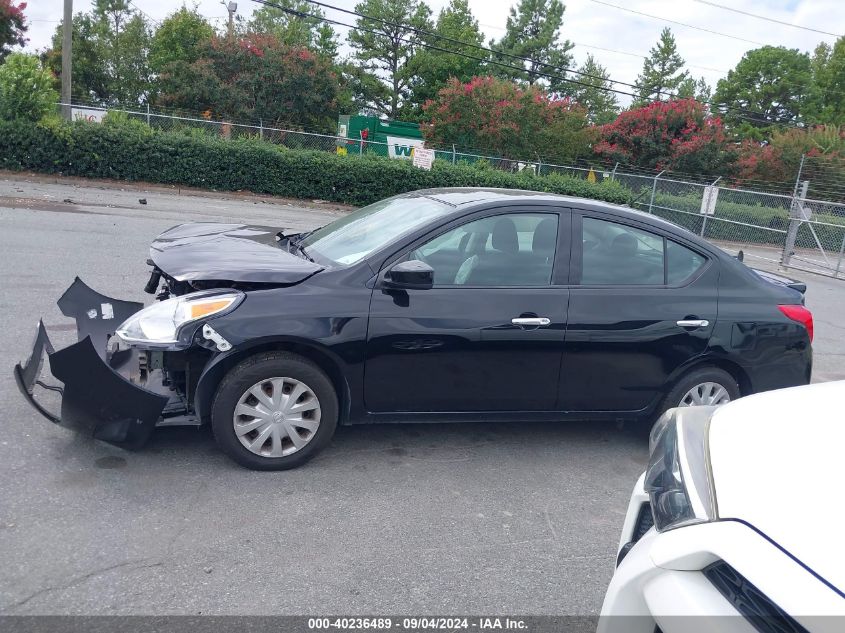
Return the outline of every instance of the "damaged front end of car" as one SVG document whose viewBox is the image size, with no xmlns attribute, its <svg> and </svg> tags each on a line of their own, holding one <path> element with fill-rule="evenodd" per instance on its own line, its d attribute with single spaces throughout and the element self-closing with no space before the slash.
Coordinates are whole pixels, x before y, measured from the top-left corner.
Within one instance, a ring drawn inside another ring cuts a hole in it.
<svg viewBox="0 0 845 633">
<path fill-rule="evenodd" d="M 124 448 L 137 449 L 147 441 L 157 426 L 197 425 L 201 423 L 193 408 L 193 398 L 202 370 L 214 354 L 231 348 L 228 342 L 217 334 L 205 318 L 231 312 L 243 299 L 243 293 L 237 290 L 197 292 L 156 302 L 146 308 L 139 302 L 117 300 L 98 293 L 77 278 L 57 302 L 62 314 L 76 320 L 77 342 L 62 349 L 55 349 L 43 321 L 39 321 L 32 351 L 28 359 L 13 368 L 16 382 L 22 394 L 38 412 L 52 422 Z M 45 357 L 53 380 L 46 376 Z"/>
</svg>

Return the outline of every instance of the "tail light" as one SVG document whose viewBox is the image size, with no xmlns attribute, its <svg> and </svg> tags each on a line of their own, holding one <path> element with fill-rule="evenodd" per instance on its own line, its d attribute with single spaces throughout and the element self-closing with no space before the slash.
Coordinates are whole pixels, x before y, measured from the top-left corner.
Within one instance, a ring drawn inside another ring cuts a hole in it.
<svg viewBox="0 0 845 633">
<path fill-rule="evenodd" d="M 790 319 L 803 325 L 807 331 L 811 342 L 813 341 L 814 333 L 814 326 L 812 313 L 808 309 L 801 305 L 779 305 L 778 307 L 782 313 Z"/>
</svg>

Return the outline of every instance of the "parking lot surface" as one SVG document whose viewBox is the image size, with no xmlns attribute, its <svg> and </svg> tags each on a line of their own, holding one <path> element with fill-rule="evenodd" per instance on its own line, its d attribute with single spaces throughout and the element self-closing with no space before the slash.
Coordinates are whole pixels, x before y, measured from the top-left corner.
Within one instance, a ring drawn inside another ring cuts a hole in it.
<svg viewBox="0 0 845 633">
<path fill-rule="evenodd" d="M 145 293 L 147 245 L 162 230 L 184 221 L 240 221 L 301 229 L 325 223 L 342 212 L 324 205 L 296 206 L 290 203 L 251 197 L 204 197 L 0 180 L 0 258 L 4 290 L 0 296 L 0 546 L 0 612 L 8 614 L 453 614 L 457 613 L 595 614 L 613 570 L 616 544 L 631 487 L 646 463 L 647 447 L 643 431 L 597 422 L 546 424 L 390 425 L 340 428 L 331 446 L 306 466 L 295 471 L 262 473 L 243 470 L 219 453 L 208 430 L 161 429 L 142 452 L 131 453 L 75 435 L 40 418 L 17 393 L 10 368 L 28 354 L 36 322 L 42 315 L 51 336 L 60 346 L 72 342 L 74 323 L 61 315 L 54 303 L 77 274 L 97 291 L 119 298 L 150 301 Z M 808 281 L 808 305 L 816 315 L 816 380 L 844 378 L 845 339 L 837 317 L 845 308 L 845 283 L 806 275 L 794 275 Z"/>
</svg>

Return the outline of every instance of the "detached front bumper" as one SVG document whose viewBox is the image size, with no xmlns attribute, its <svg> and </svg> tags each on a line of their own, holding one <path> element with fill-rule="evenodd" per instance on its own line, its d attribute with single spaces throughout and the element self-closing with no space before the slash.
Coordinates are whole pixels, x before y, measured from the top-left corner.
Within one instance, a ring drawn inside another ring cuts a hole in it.
<svg viewBox="0 0 845 633">
<path fill-rule="evenodd" d="M 107 349 L 109 340 L 117 327 L 133 314 L 144 307 L 141 303 L 116 300 L 94 291 L 77 277 L 57 303 L 63 315 L 76 319 L 78 342 L 60 350 L 55 350 L 43 322 L 39 321 L 32 352 L 26 362 L 17 364 L 14 369 L 16 382 L 22 394 L 35 409 L 53 423 L 76 430 L 101 440 L 127 448 L 138 448 L 148 439 L 171 398 L 165 392 L 157 393 L 135 383 L 139 378 L 139 352 L 129 349 Z M 59 414 L 54 413 L 39 400 L 51 392 L 60 394 Z M 46 355 L 51 375 L 63 384 L 57 385 L 41 380 Z"/>
</svg>

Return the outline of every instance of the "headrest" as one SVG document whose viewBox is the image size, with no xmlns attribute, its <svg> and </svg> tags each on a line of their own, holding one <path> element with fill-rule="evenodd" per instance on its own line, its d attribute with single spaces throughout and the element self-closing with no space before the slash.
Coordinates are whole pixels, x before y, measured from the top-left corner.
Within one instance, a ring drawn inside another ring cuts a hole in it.
<svg viewBox="0 0 845 633">
<path fill-rule="evenodd" d="M 492 244 L 493 248 L 502 252 L 515 254 L 519 251 L 518 238 L 515 225 L 512 219 L 505 217 L 499 219 L 495 225 L 492 234 Z"/>
</svg>

